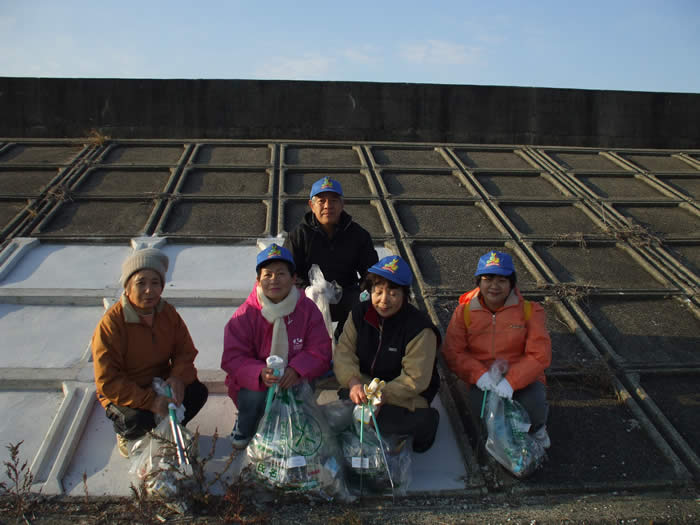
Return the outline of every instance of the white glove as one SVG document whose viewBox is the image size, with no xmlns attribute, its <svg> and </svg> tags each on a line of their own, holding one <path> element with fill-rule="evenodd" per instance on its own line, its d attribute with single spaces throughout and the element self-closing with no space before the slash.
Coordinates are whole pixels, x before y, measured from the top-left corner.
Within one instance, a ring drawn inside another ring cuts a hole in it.
<svg viewBox="0 0 700 525">
<path fill-rule="evenodd" d="M 484 372 L 477 381 L 476 386 L 484 392 L 490 390 L 495 390 L 496 385 L 488 372 Z"/>
<path fill-rule="evenodd" d="M 509 382 L 504 378 L 495 386 L 495 392 L 501 397 L 509 399 L 512 399 L 513 389 Z"/>
</svg>

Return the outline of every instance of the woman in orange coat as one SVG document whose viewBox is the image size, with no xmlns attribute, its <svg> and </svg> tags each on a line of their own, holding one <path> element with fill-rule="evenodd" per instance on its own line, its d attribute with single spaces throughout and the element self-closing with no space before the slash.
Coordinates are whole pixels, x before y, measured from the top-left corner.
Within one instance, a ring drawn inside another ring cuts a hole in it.
<svg viewBox="0 0 700 525">
<path fill-rule="evenodd" d="M 551 364 L 551 340 L 545 326 L 545 313 L 543 307 L 537 303 L 525 301 L 516 287 L 516 274 L 511 256 L 505 253 L 493 251 L 480 257 L 475 275 L 477 287 L 461 296 L 448 327 L 443 348 L 443 354 L 450 369 L 468 385 L 474 385 L 482 391 L 492 390 L 502 397 L 516 400 L 524 406 L 530 417 L 533 436 L 542 441 L 543 445 L 549 447 L 549 438 L 546 431 L 548 409 L 544 370 Z M 496 359 L 508 362 L 508 369 L 503 378 L 495 383 L 488 371 Z M 469 397 L 481 399 L 471 388 Z"/>
</svg>

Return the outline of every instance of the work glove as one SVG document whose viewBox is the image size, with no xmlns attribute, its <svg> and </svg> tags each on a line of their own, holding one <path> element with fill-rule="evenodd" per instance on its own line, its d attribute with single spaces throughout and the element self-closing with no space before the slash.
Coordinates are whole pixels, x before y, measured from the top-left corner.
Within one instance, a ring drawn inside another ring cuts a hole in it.
<svg viewBox="0 0 700 525">
<path fill-rule="evenodd" d="M 495 386 L 495 391 L 499 396 L 503 398 L 512 399 L 513 389 L 509 382 L 504 378 Z"/>
<path fill-rule="evenodd" d="M 494 390 L 496 389 L 496 385 L 493 380 L 491 376 L 488 372 L 484 372 L 477 381 L 476 386 L 483 391 Z"/>
</svg>

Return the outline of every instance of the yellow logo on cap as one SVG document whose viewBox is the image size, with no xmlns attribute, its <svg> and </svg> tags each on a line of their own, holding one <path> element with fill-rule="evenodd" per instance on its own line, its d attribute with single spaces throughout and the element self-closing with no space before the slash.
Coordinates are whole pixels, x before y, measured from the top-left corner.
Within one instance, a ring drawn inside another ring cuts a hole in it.
<svg viewBox="0 0 700 525">
<path fill-rule="evenodd" d="M 398 269 L 398 258 L 394 258 L 393 260 L 381 267 L 382 270 L 386 270 L 392 273 L 395 273 Z"/>
<path fill-rule="evenodd" d="M 281 256 L 281 252 L 276 244 L 272 244 L 270 247 L 270 250 L 268 254 L 267 258 L 270 258 L 276 256 Z"/>
<path fill-rule="evenodd" d="M 485 264 L 486 267 L 495 265 L 496 266 L 500 266 L 500 260 L 496 254 L 495 252 L 492 252 L 489 258 Z"/>
<path fill-rule="evenodd" d="M 323 180 L 323 181 L 320 188 L 323 189 L 333 188 L 333 184 L 329 178 L 330 177 L 325 177 Z"/>
</svg>

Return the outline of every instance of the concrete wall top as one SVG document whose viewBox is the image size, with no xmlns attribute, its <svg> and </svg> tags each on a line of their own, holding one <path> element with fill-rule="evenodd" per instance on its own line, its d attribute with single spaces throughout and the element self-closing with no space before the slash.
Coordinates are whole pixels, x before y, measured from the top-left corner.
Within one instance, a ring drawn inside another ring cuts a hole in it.
<svg viewBox="0 0 700 525">
<path fill-rule="evenodd" d="M 522 87 L 311 81 L 20 78 L 0 77 L 0 136 L 34 138 L 85 137 L 93 128 L 113 138 L 150 138 L 257 139 L 424 142 L 489 144 L 510 144 L 626 148 L 697 148 L 700 143 L 700 94 L 607 91 Z"/>
</svg>

